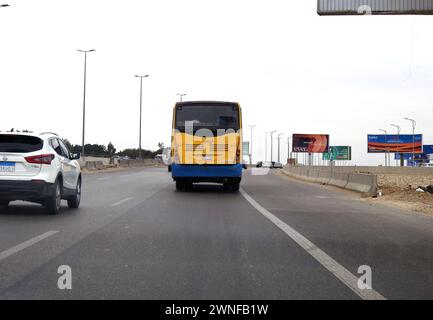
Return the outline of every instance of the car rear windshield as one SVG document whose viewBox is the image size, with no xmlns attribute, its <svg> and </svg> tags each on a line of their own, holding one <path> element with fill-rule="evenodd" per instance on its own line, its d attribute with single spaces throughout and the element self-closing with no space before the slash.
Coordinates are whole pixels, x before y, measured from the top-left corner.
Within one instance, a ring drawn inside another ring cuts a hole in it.
<svg viewBox="0 0 433 320">
<path fill-rule="evenodd" d="M 6 135 L 0 134 L 0 152 L 17 153 L 28 153 L 36 151 L 41 150 L 43 146 L 43 141 L 37 137 L 32 136 L 20 135 Z"/>
</svg>

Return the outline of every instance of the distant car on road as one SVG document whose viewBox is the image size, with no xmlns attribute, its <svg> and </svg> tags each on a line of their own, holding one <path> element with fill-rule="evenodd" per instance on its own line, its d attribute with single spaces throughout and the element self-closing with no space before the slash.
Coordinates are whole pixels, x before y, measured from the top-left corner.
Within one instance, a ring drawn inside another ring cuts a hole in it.
<svg viewBox="0 0 433 320">
<path fill-rule="evenodd" d="M 78 208 L 81 200 L 81 169 L 78 161 L 80 154 L 71 154 L 64 142 L 56 134 L 50 133 L 35 134 L 31 133 L 4 132 L 0 134 L 0 206 L 7 206 L 11 201 L 20 200 L 33 202 L 42 204 L 51 215 L 59 213 L 61 199 L 67 200 L 69 208 Z"/>
<path fill-rule="evenodd" d="M 272 168 L 272 162 L 268 161 L 259 161 L 256 166 L 258 168 Z"/>
<path fill-rule="evenodd" d="M 278 162 L 273 162 L 273 168 L 279 169 L 284 167 L 283 166 L 282 163 Z"/>
<path fill-rule="evenodd" d="M 283 166 L 282 164 L 278 162 L 264 161 L 259 161 L 256 165 L 257 168 L 283 168 Z"/>
</svg>

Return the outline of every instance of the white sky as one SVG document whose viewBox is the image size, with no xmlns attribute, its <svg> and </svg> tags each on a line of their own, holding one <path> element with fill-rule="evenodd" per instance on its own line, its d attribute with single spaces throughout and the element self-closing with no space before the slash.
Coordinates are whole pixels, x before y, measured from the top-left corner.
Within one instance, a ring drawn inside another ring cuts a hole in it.
<svg viewBox="0 0 433 320">
<path fill-rule="evenodd" d="M 433 42 L 431 38 L 433 18 L 428 16 L 320 17 L 316 13 L 316 0 L 249 1 L 233 0 L 84 1 L 2 0 L 12 6 L 0 9 L 0 131 L 13 128 L 55 132 L 74 143 L 81 143 L 83 55 L 77 49 L 97 49 L 88 55 L 88 74 L 86 142 L 106 144 L 111 140 L 117 149 L 138 146 L 139 81 L 133 74 L 151 74 L 149 78 L 143 80 L 143 148 L 156 149 L 158 141 L 170 142 L 171 112 L 179 92 L 187 92 L 186 100 L 218 100 L 239 101 L 243 108 L 245 140 L 250 140 L 248 124 L 255 124 L 253 161 L 263 160 L 265 131 L 277 130 L 286 134 L 291 133 L 330 133 L 332 145 L 352 145 L 354 164 L 383 164 L 383 155 L 366 154 L 366 135 L 383 128 L 395 133 L 391 123 L 401 124 L 403 133 L 411 133 L 410 123 L 403 116 L 417 119 L 417 133 L 424 133 L 424 144 L 433 144 Z M 283 159 L 287 154 L 287 144 L 283 144 Z"/>
</svg>

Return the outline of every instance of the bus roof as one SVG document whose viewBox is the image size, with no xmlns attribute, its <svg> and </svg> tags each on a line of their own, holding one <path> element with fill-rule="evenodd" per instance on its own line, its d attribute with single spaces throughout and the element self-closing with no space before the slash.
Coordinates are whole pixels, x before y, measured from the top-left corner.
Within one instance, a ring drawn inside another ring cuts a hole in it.
<svg viewBox="0 0 433 320">
<path fill-rule="evenodd" d="M 180 106 L 188 105 L 189 106 L 195 106 L 193 105 L 201 106 L 206 105 L 210 106 L 215 105 L 215 106 L 228 105 L 235 105 L 239 107 L 239 103 L 235 102 L 219 101 L 185 101 L 181 102 L 177 102 L 175 106 L 175 107 Z"/>
</svg>

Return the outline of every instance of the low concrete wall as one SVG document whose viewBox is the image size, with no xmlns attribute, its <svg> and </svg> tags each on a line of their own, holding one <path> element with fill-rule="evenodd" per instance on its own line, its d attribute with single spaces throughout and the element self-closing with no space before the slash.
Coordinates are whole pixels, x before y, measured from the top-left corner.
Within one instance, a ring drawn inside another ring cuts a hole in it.
<svg viewBox="0 0 433 320">
<path fill-rule="evenodd" d="M 354 173 L 384 174 L 390 174 L 413 175 L 433 175 L 433 167 L 392 167 L 370 166 L 333 166 L 332 168 L 333 172 Z M 325 170 L 329 171 L 331 167 L 329 166 L 308 166 L 309 169 Z"/>
<path fill-rule="evenodd" d="M 153 159 L 143 159 L 141 160 L 119 160 L 119 163 L 118 163 L 120 167 L 135 167 L 148 166 L 159 165 L 163 163 L 162 161 Z"/>
<path fill-rule="evenodd" d="M 345 187 L 346 189 L 353 190 L 374 195 L 377 193 L 377 185 L 378 187 L 377 179 L 377 175 L 370 174 L 354 173 L 350 173 L 349 176 L 347 185 Z"/>
<path fill-rule="evenodd" d="M 89 170 L 101 170 L 105 168 L 105 166 L 103 162 L 101 161 L 86 161 L 83 167 Z"/>
<path fill-rule="evenodd" d="M 79 159 L 79 162 L 81 166 L 85 166 L 85 163 L 88 162 L 94 162 L 98 161 L 102 162 L 103 165 L 109 165 L 110 163 L 110 158 L 108 157 L 100 157 L 84 156 Z"/>
<path fill-rule="evenodd" d="M 334 172 L 331 174 L 331 178 L 328 184 L 336 186 L 343 188 L 345 188 L 348 183 L 349 179 L 349 174 L 347 173 L 342 173 Z"/>
<path fill-rule="evenodd" d="M 377 176 L 373 174 L 356 173 L 336 172 L 330 169 L 332 167 L 323 167 L 319 169 L 312 167 L 307 167 L 285 166 L 284 171 L 287 175 L 313 182 L 335 186 L 372 195 L 376 195 L 377 191 Z M 327 170 L 323 168 L 329 168 Z"/>
</svg>

